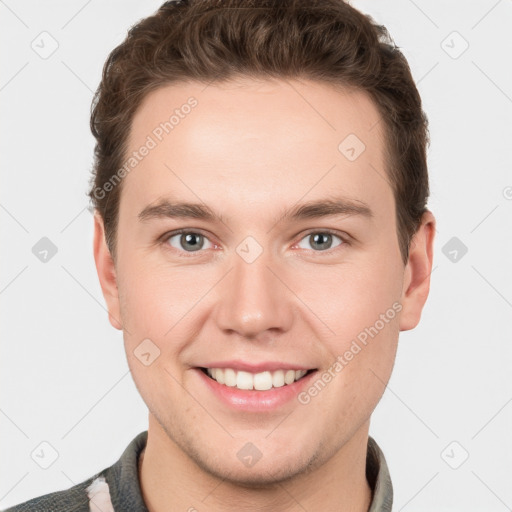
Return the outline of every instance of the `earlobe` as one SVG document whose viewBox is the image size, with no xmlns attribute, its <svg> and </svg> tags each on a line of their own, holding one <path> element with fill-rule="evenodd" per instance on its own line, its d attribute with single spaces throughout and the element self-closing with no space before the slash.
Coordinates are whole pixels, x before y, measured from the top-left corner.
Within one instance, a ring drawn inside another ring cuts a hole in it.
<svg viewBox="0 0 512 512">
<path fill-rule="evenodd" d="M 400 330 L 405 331 L 415 328 L 419 322 L 422 310 L 429 294 L 430 286 L 430 276 L 432 271 L 433 257 L 433 247 L 435 232 L 435 219 L 433 215 L 430 211 L 426 211 L 423 215 L 421 223 L 411 242 L 408 260 L 404 273 L 404 281 L 401 300 L 403 308 L 401 313 L 400 322 Z"/>
<path fill-rule="evenodd" d="M 122 330 L 122 325 L 120 319 L 120 313 L 119 296 L 116 277 L 116 271 L 114 263 L 107 245 L 105 237 L 103 220 L 100 214 L 95 209 L 94 218 L 94 247 L 93 247 L 95 263 L 100 284 L 107 306 L 110 324 L 118 330 Z"/>
</svg>

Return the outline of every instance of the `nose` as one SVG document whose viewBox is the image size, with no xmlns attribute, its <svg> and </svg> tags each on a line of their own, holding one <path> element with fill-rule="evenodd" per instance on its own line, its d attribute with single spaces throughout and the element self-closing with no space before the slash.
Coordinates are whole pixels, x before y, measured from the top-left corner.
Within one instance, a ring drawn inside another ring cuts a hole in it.
<svg viewBox="0 0 512 512">
<path fill-rule="evenodd" d="M 244 338 L 255 339 L 267 339 L 290 329 L 293 321 L 294 305 L 293 294 L 287 286 L 284 271 L 270 261 L 265 252 L 250 264 L 236 253 L 233 258 L 233 268 L 218 287 L 219 299 L 216 310 L 216 319 L 218 327 L 226 333 L 231 334 L 235 333 Z"/>
</svg>

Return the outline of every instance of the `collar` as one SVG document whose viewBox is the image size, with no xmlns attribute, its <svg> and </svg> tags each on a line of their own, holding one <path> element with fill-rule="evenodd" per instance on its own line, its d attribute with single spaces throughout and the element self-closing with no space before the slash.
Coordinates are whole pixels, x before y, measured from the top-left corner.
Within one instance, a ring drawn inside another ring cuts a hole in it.
<svg viewBox="0 0 512 512">
<path fill-rule="evenodd" d="M 368 512 L 391 512 L 393 500 L 393 490 L 389 470 L 384 455 L 374 439 L 370 435 L 368 439 L 366 466 L 366 476 L 372 491 L 372 501 Z"/>
</svg>

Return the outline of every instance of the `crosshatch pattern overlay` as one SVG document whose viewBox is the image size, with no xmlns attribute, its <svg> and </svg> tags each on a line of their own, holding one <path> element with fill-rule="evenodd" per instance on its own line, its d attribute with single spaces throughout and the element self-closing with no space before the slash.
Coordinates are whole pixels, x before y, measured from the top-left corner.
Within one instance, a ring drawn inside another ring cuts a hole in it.
<svg viewBox="0 0 512 512">
<path fill-rule="evenodd" d="M 92 162 L 93 138 L 89 131 L 89 107 L 107 54 L 122 40 L 131 24 L 155 11 L 161 2 L 76 0 L 47 2 L 0 0 L 2 70 L 0 77 L 2 178 L 0 212 L 3 234 L 0 292 L 2 334 L 0 427 L 1 431 L 0 509 L 46 493 L 70 487 L 116 461 L 132 438 L 147 427 L 147 410 L 130 377 L 120 332 L 110 327 L 92 256 L 93 221 L 86 194 Z M 419 0 L 354 0 L 351 4 L 385 25 L 409 61 L 429 122 L 431 141 L 428 158 L 431 188 L 429 207 L 438 220 L 430 295 L 418 328 L 401 334 L 395 368 L 384 395 L 373 416 L 370 432 L 385 453 L 394 487 L 394 511 L 476 511 L 497 512 L 512 510 L 511 466 L 512 456 L 512 326 L 512 69 L 510 65 L 512 0 L 492 0 L 447 2 Z M 364 141 L 354 133 L 339 141 L 338 150 L 351 162 L 366 150 Z M 249 236 L 236 249 L 249 264 L 262 252 L 257 240 Z M 141 364 L 148 365 L 160 355 L 149 338 L 137 348 Z M 256 465 L 261 454 L 255 445 L 245 445 L 239 453 L 242 464 Z M 208 510 L 208 496 L 203 496 L 204 510 Z"/>
</svg>

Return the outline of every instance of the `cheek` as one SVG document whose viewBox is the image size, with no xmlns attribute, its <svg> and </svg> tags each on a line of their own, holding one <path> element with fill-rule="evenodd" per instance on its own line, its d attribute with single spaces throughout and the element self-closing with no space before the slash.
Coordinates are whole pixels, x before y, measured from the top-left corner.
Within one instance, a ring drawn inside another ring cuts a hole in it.
<svg viewBox="0 0 512 512">
<path fill-rule="evenodd" d="M 119 283 L 121 312 L 123 320 L 123 324 L 128 332 L 156 339 L 165 339 L 172 336 L 172 330 L 177 323 L 200 299 L 207 284 L 199 275 L 166 266 L 146 262 L 138 264 L 134 262 L 129 268 L 125 265 L 122 282 Z"/>
<path fill-rule="evenodd" d="M 314 312 L 329 329 L 323 340 L 327 349 L 331 363 L 331 373 L 336 376 L 329 385 L 333 410 L 340 409 L 340 414 L 346 417 L 364 417 L 366 413 L 370 414 L 379 399 L 390 376 L 396 352 L 399 330 L 401 280 L 403 272 L 399 264 L 386 262 L 382 263 L 375 261 L 365 266 L 339 266 L 337 270 L 331 269 L 316 270 L 300 283 L 300 297 Z M 340 399 L 345 407 L 339 408 Z"/>
<path fill-rule="evenodd" d="M 124 343 L 128 363 L 136 386 L 150 410 L 155 410 L 158 404 L 167 401 L 169 396 L 176 393 L 175 400 L 179 395 L 178 391 L 182 376 L 178 367 L 179 355 L 187 338 L 182 330 L 186 323 L 186 313 L 191 309 L 190 286 L 185 286 L 184 280 L 179 272 L 174 272 L 146 264 L 138 266 L 134 264 L 129 268 L 125 266 L 122 280 L 119 284 Z"/>
<path fill-rule="evenodd" d="M 343 340 L 350 341 L 366 328 L 374 325 L 377 320 L 391 308 L 387 320 L 391 323 L 397 323 L 395 312 L 400 308 L 397 304 L 401 295 L 401 284 L 403 276 L 403 270 L 396 262 L 375 261 L 364 264 L 343 264 L 335 266 L 313 267 L 309 270 L 296 271 L 293 277 L 294 291 L 301 300 L 329 330 L 329 337 L 334 336 L 343 347 Z"/>
</svg>

